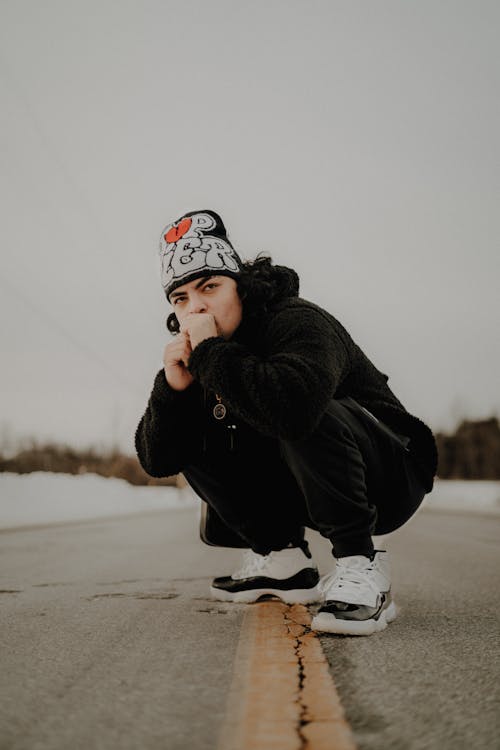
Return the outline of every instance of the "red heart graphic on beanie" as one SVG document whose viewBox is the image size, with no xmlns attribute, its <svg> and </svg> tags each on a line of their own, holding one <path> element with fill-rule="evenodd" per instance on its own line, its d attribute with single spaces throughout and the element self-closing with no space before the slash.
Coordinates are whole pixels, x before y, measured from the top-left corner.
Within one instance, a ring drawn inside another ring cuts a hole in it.
<svg viewBox="0 0 500 750">
<path fill-rule="evenodd" d="M 164 236 L 166 242 L 170 244 L 176 242 L 190 229 L 192 222 L 191 218 L 183 218 L 177 226 L 172 226 Z"/>
</svg>

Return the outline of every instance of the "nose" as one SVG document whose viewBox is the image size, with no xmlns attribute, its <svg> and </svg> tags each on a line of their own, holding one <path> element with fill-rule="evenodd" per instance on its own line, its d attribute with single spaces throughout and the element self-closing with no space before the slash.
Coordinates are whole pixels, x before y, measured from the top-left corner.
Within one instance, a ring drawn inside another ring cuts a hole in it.
<svg viewBox="0 0 500 750">
<path fill-rule="evenodd" d="M 195 293 L 190 296 L 189 300 L 188 309 L 188 313 L 199 313 L 206 312 L 207 307 L 205 301 L 199 294 Z"/>
</svg>

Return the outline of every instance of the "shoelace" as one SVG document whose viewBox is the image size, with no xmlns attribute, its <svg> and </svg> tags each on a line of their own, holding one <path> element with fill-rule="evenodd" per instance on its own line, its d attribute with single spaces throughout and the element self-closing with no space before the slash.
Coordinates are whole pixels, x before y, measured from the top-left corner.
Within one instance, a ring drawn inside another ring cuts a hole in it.
<svg viewBox="0 0 500 750">
<path fill-rule="evenodd" d="M 328 600 L 334 600 L 345 595 L 349 596 L 358 593 L 360 585 L 369 587 L 378 597 L 380 592 L 378 587 L 374 582 L 369 574 L 375 569 L 372 563 L 368 564 L 365 568 L 360 569 L 337 562 L 336 568 L 333 572 L 321 577 L 318 587 Z"/>
<path fill-rule="evenodd" d="M 233 573 L 233 578 L 248 578 L 260 574 L 267 566 L 271 560 L 273 555 L 273 550 L 267 555 L 262 555 L 255 553 L 251 549 L 243 551 L 243 561 L 241 567 Z"/>
</svg>

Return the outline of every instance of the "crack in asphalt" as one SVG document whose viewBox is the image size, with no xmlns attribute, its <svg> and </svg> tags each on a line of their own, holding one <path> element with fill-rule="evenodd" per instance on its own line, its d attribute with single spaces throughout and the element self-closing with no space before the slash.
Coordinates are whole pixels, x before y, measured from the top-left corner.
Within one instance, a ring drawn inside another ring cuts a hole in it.
<svg viewBox="0 0 500 750">
<path fill-rule="evenodd" d="M 136 592 L 125 593 L 123 592 L 111 592 L 107 593 L 100 593 L 86 598 L 89 602 L 95 599 L 106 598 L 133 598 L 143 600 L 167 600 L 176 598 L 180 595 L 176 592 L 148 592 L 150 593 Z"/>
<path fill-rule="evenodd" d="M 296 730 L 300 743 L 300 750 L 307 750 L 309 743 L 302 729 L 310 723 L 308 708 L 304 698 L 304 691 L 306 676 L 304 657 L 302 652 L 303 642 L 302 637 L 314 631 L 306 625 L 293 619 L 291 615 L 293 610 L 294 605 L 290 605 L 284 613 L 284 618 L 288 633 L 294 640 L 294 651 L 297 662 L 297 668 L 298 686 L 297 697 L 295 701 L 298 706 L 299 712 L 299 716 L 296 726 Z M 297 634 L 293 633 L 291 627 L 292 624 L 301 628 L 301 631 Z"/>
</svg>

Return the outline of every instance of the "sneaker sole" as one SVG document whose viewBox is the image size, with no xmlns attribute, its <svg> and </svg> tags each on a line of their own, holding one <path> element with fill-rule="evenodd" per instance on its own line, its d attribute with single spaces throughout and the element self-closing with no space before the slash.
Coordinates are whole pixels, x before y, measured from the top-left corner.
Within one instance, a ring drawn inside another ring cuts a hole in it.
<svg viewBox="0 0 500 750">
<path fill-rule="evenodd" d="M 267 596 L 273 596 L 281 599 L 284 603 L 291 604 L 307 604 L 321 601 L 322 595 L 316 587 L 309 589 L 284 590 L 268 588 L 254 589 L 236 592 L 230 592 L 210 586 L 210 593 L 213 598 L 220 601 L 246 603 L 252 603 L 257 601 L 260 597 Z"/>
<path fill-rule="evenodd" d="M 394 602 L 391 602 L 387 608 L 381 614 L 377 620 L 373 619 L 363 621 L 347 620 L 338 619 L 332 614 L 325 612 L 317 614 L 312 620 L 311 629 L 322 632 L 337 634 L 352 635 L 370 635 L 383 630 L 397 617 L 397 611 Z"/>
</svg>

